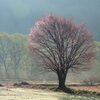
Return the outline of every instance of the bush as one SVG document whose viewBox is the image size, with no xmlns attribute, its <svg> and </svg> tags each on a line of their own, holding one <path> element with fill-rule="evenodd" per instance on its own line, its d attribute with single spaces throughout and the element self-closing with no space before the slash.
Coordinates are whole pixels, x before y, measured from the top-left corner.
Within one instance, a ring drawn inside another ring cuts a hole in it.
<svg viewBox="0 0 100 100">
<path fill-rule="evenodd" d="M 88 79 L 83 80 L 83 84 L 84 83 L 87 85 L 95 85 L 96 83 L 100 83 L 100 78 L 96 77 L 91 77 Z"/>
<path fill-rule="evenodd" d="M 19 83 L 14 83 L 13 87 L 14 86 L 20 86 L 27 85 L 31 85 L 27 82 L 23 82 Z"/>
</svg>

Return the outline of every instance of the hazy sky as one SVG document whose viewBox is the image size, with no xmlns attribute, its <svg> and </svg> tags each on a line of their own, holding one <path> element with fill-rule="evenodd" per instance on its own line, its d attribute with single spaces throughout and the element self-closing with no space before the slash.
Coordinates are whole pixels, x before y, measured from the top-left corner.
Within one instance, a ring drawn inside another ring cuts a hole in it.
<svg viewBox="0 0 100 100">
<path fill-rule="evenodd" d="M 51 12 L 57 15 L 63 16 L 67 18 L 70 18 L 76 22 L 80 22 L 85 23 L 85 24 L 90 30 L 91 31 L 99 38 L 100 34 L 100 0 L 0 0 L 0 32 L 17 33 L 23 33 L 28 34 L 30 29 L 38 19 L 50 13 Z"/>
</svg>

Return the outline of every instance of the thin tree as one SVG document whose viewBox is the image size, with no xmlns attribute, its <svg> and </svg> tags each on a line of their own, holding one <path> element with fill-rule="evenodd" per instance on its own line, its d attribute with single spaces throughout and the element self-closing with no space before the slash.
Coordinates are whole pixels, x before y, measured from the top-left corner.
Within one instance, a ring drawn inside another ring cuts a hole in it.
<svg viewBox="0 0 100 100">
<path fill-rule="evenodd" d="M 43 18 L 35 24 L 35 25 L 31 30 L 31 31 L 29 35 L 29 45 L 30 51 L 34 54 L 36 54 L 42 58 L 43 66 L 44 68 L 52 71 L 56 73 L 58 77 L 59 84 L 58 88 L 62 90 L 66 89 L 65 88 L 65 83 L 68 72 L 70 70 L 74 71 L 75 70 L 79 71 L 88 69 L 90 68 L 89 65 L 93 60 L 95 56 L 94 50 L 95 44 L 94 46 L 94 41 L 91 34 L 83 25 L 77 24 L 76 24 L 70 20 L 66 20 L 65 18 L 59 17 L 52 15 L 50 15 Z"/>
</svg>

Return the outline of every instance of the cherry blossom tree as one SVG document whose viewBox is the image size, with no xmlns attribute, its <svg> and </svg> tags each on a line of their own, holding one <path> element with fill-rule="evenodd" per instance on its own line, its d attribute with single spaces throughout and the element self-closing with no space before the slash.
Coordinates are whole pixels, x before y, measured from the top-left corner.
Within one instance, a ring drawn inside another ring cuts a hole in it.
<svg viewBox="0 0 100 100">
<path fill-rule="evenodd" d="M 93 61 L 95 57 L 95 45 L 91 32 L 90 32 L 86 29 L 84 25 L 79 24 L 75 24 L 73 21 L 60 17 L 53 15 L 48 15 L 37 22 L 33 28 L 32 28 L 30 33 L 29 36 L 29 47 L 32 54 L 38 55 L 42 59 L 41 63 L 45 70 L 48 69 L 46 70 L 52 71 L 56 73 L 58 77 L 59 84 L 58 88 L 62 90 L 66 89 L 65 88 L 65 84 L 67 75 L 69 70 L 75 71 L 74 70 L 78 71 L 90 69 L 90 66 Z"/>
</svg>

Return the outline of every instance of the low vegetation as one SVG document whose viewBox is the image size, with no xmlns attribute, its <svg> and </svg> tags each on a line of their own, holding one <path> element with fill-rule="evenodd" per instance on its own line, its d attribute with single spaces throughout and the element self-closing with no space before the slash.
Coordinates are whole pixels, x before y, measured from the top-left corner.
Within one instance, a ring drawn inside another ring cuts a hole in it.
<svg viewBox="0 0 100 100">
<path fill-rule="evenodd" d="M 33 89 L 21 88 L 0 88 L 0 100 L 51 100 L 49 99 L 54 100 L 100 100 L 100 97 L 91 95 L 92 96 L 77 95 L 72 95 L 60 92 L 56 92 L 48 90 Z"/>
</svg>

